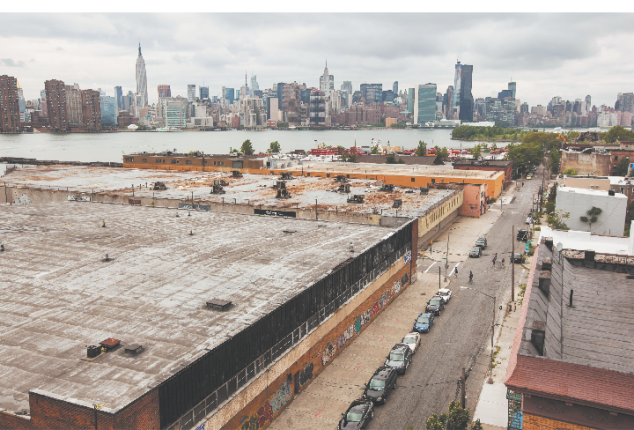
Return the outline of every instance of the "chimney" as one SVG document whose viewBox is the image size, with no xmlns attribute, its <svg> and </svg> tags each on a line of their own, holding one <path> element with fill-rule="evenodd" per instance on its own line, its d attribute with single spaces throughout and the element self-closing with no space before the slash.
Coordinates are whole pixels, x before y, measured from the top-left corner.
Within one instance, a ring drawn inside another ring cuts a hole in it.
<svg viewBox="0 0 634 430">
<path fill-rule="evenodd" d="M 534 321 L 531 333 L 531 343 L 536 349 L 539 355 L 543 356 L 544 345 L 545 335 L 545 321 Z"/>
<path fill-rule="evenodd" d="M 551 271 L 542 270 L 539 275 L 538 286 L 541 291 L 549 298 L 549 293 L 551 281 Z"/>
<path fill-rule="evenodd" d="M 584 260 L 587 261 L 594 261 L 595 255 L 595 251 L 591 250 L 586 250 L 584 254 Z"/>
</svg>

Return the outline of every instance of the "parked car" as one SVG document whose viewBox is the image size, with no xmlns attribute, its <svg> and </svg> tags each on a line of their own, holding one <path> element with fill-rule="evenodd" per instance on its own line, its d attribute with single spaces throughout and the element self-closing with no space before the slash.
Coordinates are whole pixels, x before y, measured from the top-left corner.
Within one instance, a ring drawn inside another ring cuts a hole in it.
<svg viewBox="0 0 634 430">
<path fill-rule="evenodd" d="M 529 225 L 530 224 L 532 223 L 532 216 L 531 218 L 530 216 L 526 218 L 525 224 Z"/>
<path fill-rule="evenodd" d="M 394 388 L 397 378 L 397 371 L 391 367 L 387 366 L 382 366 L 376 370 L 371 379 L 366 386 L 364 397 L 365 398 L 375 403 L 385 403 L 390 393 Z"/>
<path fill-rule="evenodd" d="M 412 352 L 407 344 L 397 344 L 391 349 L 390 353 L 386 359 L 385 365 L 393 368 L 400 374 L 404 374 L 407 369 L 411 363 L 412 357 Z"/>
<path fill-rule="evenodd" d="M 476 246 L 481 248 L 484 249 L 486 248 L 488 243 L 486 238 L 480 238 L 476 240 L 475 245 Z"/>
<path fill-rule="evenodd" d="M 401 343 L 404 344 L 408 345 L 413 355 L 414 354 L 415 354 L 417 350 L 420 345 L 420 334 L 417 332 L 410 332 L 402 339 Z"/>
<path fill-rule="evenodd" d="M 527 174 L 526 179 L 528 180 L 532 179 L 532 174 L 528 173 L 530 174 Z"/>
<path fill-rule="evenodd" d="M 518 253 L 514 253 L 514 257 L 513 259 L 514 263 L 523 263 L 524 259 L 524 258 L 523 254 Z"/>
<path fill-rule="evenodd" d="M 374 418 L 374 406 L 373 402 L 367 399 L 357 399 L 352 402 L 347 411 L 343 414 L 343 418 L 340 420 L 338 428 L 340 430 L 357 430 L 365 428 L 369 422 Z"/>
<path fill-rule="evenodd" d="M 476 246 L 477 247 L 472 248 L 469 253 L 469 257 L 475 258 L 479 258 L 481 255 L 481 248 Z"/>
<path fill-rule="evenodd" d="M 437 316 L 439 316 L 442 310 L 444 310 L 445 305 L 444 304 L 444 300 L 439 296 L 433 296 L 428 302 L 426 307 L 426 311 L 430 313 L 432 313 Z"/>
<path fill-rule="evenodd" d="M 443 300 L 445 304 L 447 304 L 451 298 L 452 293 L 450 289 L 446 288 L 442 288 L 444 289 L 439 289 L 437 293 L 437 296 L 440 296 Z"/>
<path fill-rule="evenodd" d="M 414 325 L 413 330 L 414 331 L 421 333 L 425 332 L 429 332 L 430 329 L 433 324 L 434 318 L 434 314 L 430 313 L 421 313 L 417 318 Z"/>
<path fill-rule="evenodd" d="M 517 240 L 526 242 L 528 239 L 529 234 L 528 230 L 518 230 L 516 237 Z"/>
</svg>

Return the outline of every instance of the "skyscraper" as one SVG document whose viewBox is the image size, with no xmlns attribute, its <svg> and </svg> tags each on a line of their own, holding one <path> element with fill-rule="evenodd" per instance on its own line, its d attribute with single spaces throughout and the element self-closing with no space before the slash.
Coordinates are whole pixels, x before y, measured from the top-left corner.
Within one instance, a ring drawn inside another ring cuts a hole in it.
<svg viewBox="0 0 634 430">
<path fill-rule="evenodd" d="M 416 95 L 414 118 L 415 124 L 423 125 L 427 122 L 436 120 L 436 99 L 437 87 L 435 83 L 428 83 L 423 85 L 419 85 Z"/>
<path fill-rule="evenodd" d="M 187 96 L 188 102 L 192 103 L 195 102 L 196 86 L 195 84 L 191 84 L 187 85 Z"/>
<path fill-rule="evenodd" d="M 327 59 L 326 61 L 325 68 L 323 74 L 320 78 L 320 91 L 324 91 L 327 95 L 330 91 L 334 90 L 334 76 L 329 74 L 329 71 L 327 65 Z"/>
<path fill-rule="evenodd" d="M 199 92 L 200 96 L 199 97 L 201 101 L 205 99 L 209 99 L 209 87 L 207 86 L 200 86 L 199 88 Z"/>
<path fill-rule="evenodd" d="M 137 117 L 140 109 L 147 106 L 148 104 L 147 77 L 146 74 L 145 63 L 141 51 L 140 43 L 139 42 L 138 57 L 136 63 L 136 107 Z"/>
<path fill-rule="evenodd" d="M 396 97 L 397 95 L 398 97 L 398 81 L 396 81 L 393 83 L 393 87 L 392 90 Z"/>
<path fill-rule="evenodd" d="M 56 132 L 68 132 L 70 128 L 67 116 L 65 88 L 64 82 L 59 80 L 49 80 L 45 82 L 45 87 L 49 124 L 52 130 Z"/>
<path fill-rule="evenodd" d="M 114 97 L 101 96 L 99 102 L 100 102 L 101 124 L 102 126 L 106 126 L 113 127 L 117 125 L 116 101 Z M 95 107 L 91 108 L 96 112 Z M 96 125 L 96 119 L 95 122 Z"/>
<path fill-rule="evenodd" d="M 366 83 L 360 85 L 360 89 L 362 96 L 365 100 L 365 104 L 378 104 L 382 102 L 382 84 L 364 84 Z"/>
<path fill-rule="evenodd" d="M 158 88 L 158 97 L 160 98 L 171 97 L 171 90 L 170 85 L 159 85 Z"/>
<path fill-rule="evenodd" d="M 79 127 L 83 124 L 82 113 L 82 100 L 80 86 L 76 84 L 72 86 L 68 85 L 65 86 L 65 94 L 67 115 L 66 116 L 68 120 L 70 126 L 75 127 Z"/>
<path fill-rule="evenodd" d="M 98 132 L 102 130 L 102 121 L 100 93 L 98 91 L 90 90 L 81 90 L 82 114 L 82 127 L 85 132 Z"/>
<path fill-rule="evenodd" d="M 515 99 L 516 97 L 516 82 L 509 82 L 508 85 L 508 90 L 510 90 L 512 95 L 510 96 Z"/>
<path fill-rule="evenodd" d="M 10 76 L 4 75 L 0 77 L 0 132 L 5 133 L 16 133 L 21 131 L 21 125 L 19 111 L 19 106 L 17 90 L 17 78 Z"/>
<path fill-rule="evenodd" d="M 353 94 L 351 81 L 343 81 L 343 85 L 342 83 L 341 88 L 342 91 L 346 91 L 351 95 Z"/>
<path fill-rule="evenodd" d="M 256 75 L 252 75 L 251 80 L 251 86 L 250 91 L 252 96 L 254 93 L 254 91 L 259 91 L 259 85 L 257 81 L 257 77 Z"/>
<path fill-rule="evenodd" d="M 235 92 L 234 88 L 226 88 L 225 91 L 225 97 L 228 102 L 230 105 L 233 104 L 235 96 Z"/>
<path fill-rule="evenodd" d="M 123 97 L 122 91 L 122 87 L 120 86 L 115 86 L 114 88 L 115 96 L 117 104 L 117 108 L 121 110 L 123 105 L 122 104 L 122 95 Z"/>
<path fill-rule="evenodd" d="M 408 90 L 407 105 L 407 110 L 411 113 L 413 113 L 415 108 L 415 88 L 409 88 Z"/>
<path fill-rule="evenodd" d="M 457 118 L 463 121 L 473 121 L 473 106 L 474 100 L 472 94 L 472 80 L 473 66 L 461 64 L 459 60 L 455 66 L 454 89 L 454 94 L 451 109 L 451 119 Z"/>
</svg>

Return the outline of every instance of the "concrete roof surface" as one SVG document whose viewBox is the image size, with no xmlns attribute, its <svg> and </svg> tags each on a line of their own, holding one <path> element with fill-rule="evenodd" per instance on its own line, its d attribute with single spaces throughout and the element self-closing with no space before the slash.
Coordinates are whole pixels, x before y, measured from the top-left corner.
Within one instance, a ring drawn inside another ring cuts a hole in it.
<svg viewBox="0 0 634 430">
<path fill-rule="evenodd" d="M 350 257 L 349 242 L 353 242 L 356 253 L 366 249 L 395 230 L 359 224 L 321 222 L 197 211 L 190 217 L 171 209 L 90 203 L 65 202 L 34 205 L 0 205 L 0 241 L 6 248 L 0 257 L 0 408 L 14 411 L 28 408 L 28 391 L 37 389 L 67 401 L 86 405 L 105 404 L 104 411 L 113 411 L 125 406 L 212 348 L 298 293 Z M 141 343 L 146 350 L 137 356 L 126 356 L 122 348 L 104 354 L 91 362 L 85 359 L 87 345 L 95 345 L 110 337 L 120 339 L 123 344 Z M 220 312 L 206 309 L 205 302 L 213 298 L 229 300 L 236 304 L 230 311 Z M 106 253 L 114 260 L 104 262 Z"/>
<path fill-rule="evenodd" d="M 553 239 L 553 244 L 562 243 L 565 249 L 586 250 L 591 250 L 597 253 L 625 255 L 634 255 L 634 235 L 630 237 L 609 236 L 605 235 L 591 234 L 590 232 L 567 230 L 569 231 L 559 230 L 554 230 L 546 226 L 541 226 L 541 237 L 549 237 Z"/>
</svg>

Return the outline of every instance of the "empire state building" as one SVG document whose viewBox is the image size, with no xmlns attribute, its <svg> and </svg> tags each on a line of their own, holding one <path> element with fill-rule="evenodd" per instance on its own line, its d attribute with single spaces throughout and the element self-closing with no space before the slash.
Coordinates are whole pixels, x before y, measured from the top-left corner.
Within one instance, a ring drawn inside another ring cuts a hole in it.
<svg viewBox="0 0 634 430">
<path fill-rule="evenodd" d="M 139 117 L 139 110 L 144 107 L 148 105 L 147 79 L 144 59 L 143 59 L 141 51 L 140 42 L 139 47 L 138 57 L 136 63 L 136 116 Z"/>
</svg>

